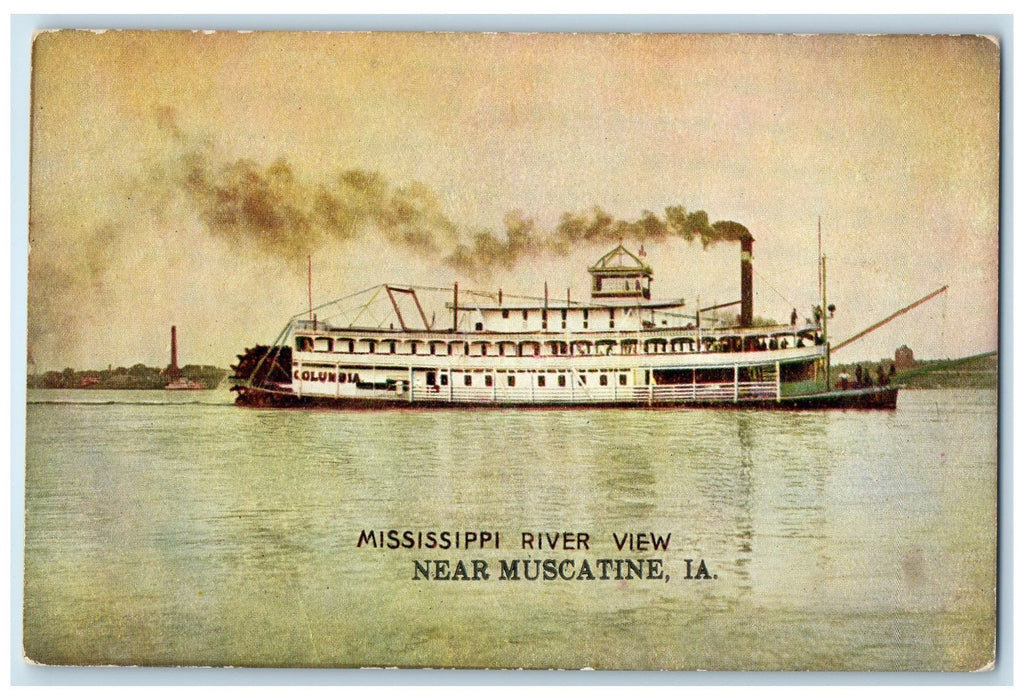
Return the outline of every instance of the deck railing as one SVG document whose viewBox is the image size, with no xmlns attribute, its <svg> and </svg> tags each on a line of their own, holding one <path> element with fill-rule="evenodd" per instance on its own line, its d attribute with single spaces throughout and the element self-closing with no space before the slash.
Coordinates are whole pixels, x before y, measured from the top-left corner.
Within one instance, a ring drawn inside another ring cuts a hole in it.
<svg viewBox="0 0 1024 700">
<path fill-rule="evenodd" d="M 498 345 L 515 346 L 514 356 L 588 356 L 609 354 L 613 356 L 681 354 L 701 354 L 723 352 L 738 352 L 748 339 L 786 339 L 792 348 L 802 336 L 810 345 L 820 329 L 814 324 L 781 325 L 751 328 L 720 328 L 708 329 L 664 328 L 633 330 L 572 331 L 568 332 L 546 331 L 503 332 L 487 331 L 453 333 L 449 331 L 405 331 L 397 329 L 355 329 L 319 328 L 314 330 L 312 321 L 297 321 L 294 331 L 334 341 L 334 350 L 317 348 L 318 354 L 350 356 L 354 355 L 433 356 L 429 347 L 437 345 L 437 356 L 479 356 L 481 344 L 488 346 L 488 355 L 498 356 Z M 740 346 L 729 349 L 703 347 L 704 342 L 738 338 Z M 552 352 L 548 345 L 553 342 L 565 345 L 567 352 Z M 539 345 L 538 351 L 518 349 L 523 343 Z M 451 354 L 447 349 L 453 343 L 461 349 Z M 460 347 L 468 343 L 472 348 L 468 355 Z M 369 349 L 367 341 L 374 341 L 374 350 Z M 416 343 L 416 352 L 411 351 L 411 343 Z M 353 344 L 351 353 L 347 349 L 349 341 Z M 396 344 L 394 352 L 390 350 L 392 341 Z"/>
<path fill-rule="evenodd" d="M 519 404 L 620 402 L 625 403 L 655 403 L 685 401 L 726 401 L 750 398 L 776 398 L 776 385 L 774 381 L 766 382 L 732 382 L 642 386 L 608 386 L 538 387 L 414 387 L 411 397 L 406 393 L 405 398 L 414 402 L 419 401 L 463 403 L 496 403 Z"/>
</svg>

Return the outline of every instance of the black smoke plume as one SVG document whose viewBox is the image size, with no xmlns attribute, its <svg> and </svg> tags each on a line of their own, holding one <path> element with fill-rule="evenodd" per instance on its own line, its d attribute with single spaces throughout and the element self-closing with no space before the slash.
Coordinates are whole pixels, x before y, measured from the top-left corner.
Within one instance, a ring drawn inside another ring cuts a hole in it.
<svg viewBox="0 0 1024 700">
<path fill-rule="evenodd" d="M 285 159 L 278 159 L 265 169 L 244 158 L 214 167 L 202 153 L 192 151 L 183 158 L 182 185 L 210 231 L 240 245 L 253 247 L 297 261 L 331 241 L 346 241 L 373 234 L 382 235 L 390 242 L 403 244 L 419 251 L 437 254 L 457 240 L 458 228 L 443 214 L 435 194 L 420 184 L 394 188 L 378 173 L 361 170 L 344 170 L 331 182 L 310 184 L 297 177 L 293 168 Z"/>
<path fill-rule="evenodd" d="M 315 182 L 304 179 L 284 157 L 264 167 L 244 158 L 217 163 L 208 148 L 190 148 L 183 153 L 179 169 L 180 183 L 188 201 L 212 233 L 239 246 L 297 262 L 330 242 L 385 240 L 433 257 L 462 272 L 482 274 L 495 267 L 511 268 L 526 258 L 550 254 L 563 255 L 581 245 L 626 241 L 649 242 L 678 238 L 688 242 L 699 240 L 705 248 L 720 241 L 739 241 L 751 237 L 747 228 L 731 220 L 710 223 L 705 211 L 688 211 L 680 205 L 666 207 L 663 217 L 645 210 L 637 220 L 618 219 L 596 206 L 586 212 L 565 212 L 553 230 L 542 230 L 533 219 L 518 211 L 507 213 L 502 233 L 457 225 L 442 209 L 440 197 L 423 184 L 394 185 L 378 172 L 358 169 L 344 170 L 328 181 Z M 161 126 L 185 146 L 189 143 L 173 120 Z"/>
</svg>

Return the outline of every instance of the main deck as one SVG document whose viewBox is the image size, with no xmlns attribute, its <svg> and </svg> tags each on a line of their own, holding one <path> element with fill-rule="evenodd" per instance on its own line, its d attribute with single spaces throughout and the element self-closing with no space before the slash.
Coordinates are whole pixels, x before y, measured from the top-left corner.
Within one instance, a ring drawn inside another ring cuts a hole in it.
<svg viewBox="0 0 1024 700">
<path fill-rule="evenodd" d="M 276 393 L 343 400 L 394 403 L 501 405 L 653 404 L 665 402 L 718 402 L 779 399 L 824 376 L 828 348 L 815 342 L 814 326 L 770 327 L 759 329 L 730 329 L 711 334 L 694 329 L 667 329 L 671 332 L 601 332 L 570 334 L 432 333 L 333 329 L 305 321 L 296 324 L 288 344 L 266 352 L 259 362 L 279 366 L 279 375 L 267 389 Z"/>
</svg>

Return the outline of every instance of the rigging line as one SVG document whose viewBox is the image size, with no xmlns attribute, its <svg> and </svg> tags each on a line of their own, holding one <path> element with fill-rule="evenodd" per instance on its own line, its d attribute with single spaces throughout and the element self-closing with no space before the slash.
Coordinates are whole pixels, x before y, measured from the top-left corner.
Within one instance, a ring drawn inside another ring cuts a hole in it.
<svg viewBox="0 0 1024 700">
<path fill-rule="evenodd" d="M 261 357 L 249 376 L 249 384 L 253 384 L 252 379 L 261 367 L 266 359 L 273 353 L 273 358 L 271 368 L 271 373 L 273 368 L 273 363 L 276 363 L 278 356 L 283 345 L 283 341 L 292 328 L 292 321 L 289 321 L 275 339 L 273 344 Z M 265 379 L 270 377 L 269 372 Z"/>
<path fill-rule="evenodd" d="M 940 325 L 940 342 L 943 352 L 946 352 L 946 334 L 947 316 L 948 294 L 943 295 L 942 306 L 942 321 Z"/>
<path fill-rule="evenodd" d="M 375 290 L 378 292 L 383 285 L 376 285 L 326 302 L 312 308 L 313 311 L 316 311 L 327 306 L 341 302 Z M 303 318 L 308 313 L 308 309 L 293 316 L 292 319 L 297 320 Z"/>
<path fill-rule="evenodd" d="M 384 286 L 385 285 L 379 285 L 370 300 L 366 302 L 362 308 L 356 316 L 350 323 L 350 325 L 354 325 L 355 323 L 375 300 L 380 293 Z"/>
<path fill-rule="evenodd" d="M 761 275 L 754 269 L 754 273 L 760 281 L 761 281 L 766 285 L 780 297 L 788 303 L 791 307 L 795 308 L 798 306 L 789 299 L 777 289 L 765 278 Z"/>
</svg>

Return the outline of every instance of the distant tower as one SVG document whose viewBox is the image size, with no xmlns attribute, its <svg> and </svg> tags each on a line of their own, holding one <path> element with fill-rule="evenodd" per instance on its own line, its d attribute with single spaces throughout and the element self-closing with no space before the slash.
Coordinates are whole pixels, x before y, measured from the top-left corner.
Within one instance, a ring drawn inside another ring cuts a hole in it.
<svg viewBox="0 0 1024 700">
<path fill-rule="evenodd" d="M 915 361 L 913 352 L 907 345 L 902 345 L 895 351 L 894 358 L 894 365 L 899 372 L 915 365 Z"/>
<path fill-rule="evenodd" d="M 177 362 L 177 339 L 176 326 L 172 325 L 171 332 L 171 355 L 170 364 L 167 370 L 167 375 L 173 380 L 180 378 L 180 371 Z"/>
</svg>

